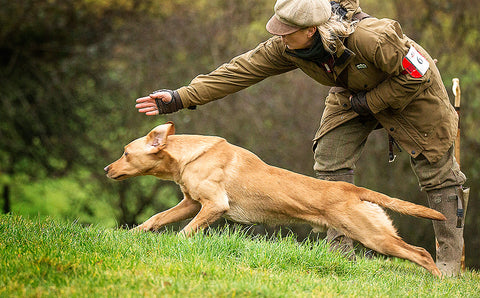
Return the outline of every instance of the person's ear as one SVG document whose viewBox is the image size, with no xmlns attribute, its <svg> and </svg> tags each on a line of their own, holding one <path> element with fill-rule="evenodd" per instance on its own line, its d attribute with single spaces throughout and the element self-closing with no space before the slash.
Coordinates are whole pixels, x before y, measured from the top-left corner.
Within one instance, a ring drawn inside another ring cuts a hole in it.
<svg viewBox="0 0 480 298">
<path fill-rule="evenodd" d="M 317 27 L 315 26 L 311 26 L 313 27 L 309 27 L 307 31 L 307 34 L 308 38 L 312 38 L 316 31 L 317 31 Z"/>
</svg>

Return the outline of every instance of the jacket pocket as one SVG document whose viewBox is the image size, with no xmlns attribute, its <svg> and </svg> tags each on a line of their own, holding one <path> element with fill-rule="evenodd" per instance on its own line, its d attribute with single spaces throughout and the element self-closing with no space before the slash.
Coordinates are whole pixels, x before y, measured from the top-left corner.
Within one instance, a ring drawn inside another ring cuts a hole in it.
<svg viewBox="0 0 480 298">
<path fill-rule="evenodd" d="M 343 88 L 339 87 L 334 87 L 330 89 L 330 90 L 325 102 L 325 108 L 323 112 L 319 128 L 315 134 L 313 141 L 317 140 L 325 134 L 333 129 L 338 126 L 358 116 L 351 108 L 351 106 L 349 98 L 351 93 L 347 90 Z"/>
<path fill-rule="evenodd" d="M 332 87 L 329 91 L 329 95 L 328 95 L 326 104 L 330 102 L 334 105 L 336 104 L 342 110 L 347 110 L 351 109 L 351 104 L 350 100 L 351 92 L 348 90 L 342 87 Z"/>
</svg>

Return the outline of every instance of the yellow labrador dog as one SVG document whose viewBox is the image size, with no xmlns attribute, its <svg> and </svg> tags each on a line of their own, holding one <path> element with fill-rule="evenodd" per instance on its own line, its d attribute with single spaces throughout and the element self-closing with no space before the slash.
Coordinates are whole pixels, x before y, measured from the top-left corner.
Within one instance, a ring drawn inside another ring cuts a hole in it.
<svg viewBox="0 0 480 298">
<path fill-rule="evenodd" d="M 108 177 L 117 180 L 143 175 L 152 175 L 161 179 L 174 181 L 179 185 L 185 198 L 175 207 L 155 215 L 135 229 L 145 231 L 154 231 L 165 225 L 194 217 L 181 232 L 186 237 L 223 217 L 241 223 L 287 224 L 304 223 L 311 225 L 316 230 L 322 230 L 329 225 L 366 246 L 380 253 L 406 259 L 416 263 L 437 276 L 442 276 L 431 256 L 425 249 L 407 244 L 398 235 L 389 218 L 380 206 L 405 214 L 436 220 L 445 220 L 444 216 L 437 211 L 347 183 L 320 180 L 268 165 L 251 152 L 228 143 L 225 139 L 212 136 L 188 135 L 174 135 L 174 124 L 170 122 L 155 128 L 146 136 L 135 140 L 126 146 L 122 157 L 105 168 Z"/>
</svg>

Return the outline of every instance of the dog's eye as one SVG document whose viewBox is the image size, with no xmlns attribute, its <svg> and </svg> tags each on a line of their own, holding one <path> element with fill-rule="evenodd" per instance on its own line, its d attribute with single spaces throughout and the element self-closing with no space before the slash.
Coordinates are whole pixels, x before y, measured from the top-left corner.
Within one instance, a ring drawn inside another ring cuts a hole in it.
<svg viewBox="0 0 480 298">
<path fill-rule="evenodd" d="M 124 156 L 128 156 L 129 153 L 128 152 L 124 152 Z"/>
</svg>

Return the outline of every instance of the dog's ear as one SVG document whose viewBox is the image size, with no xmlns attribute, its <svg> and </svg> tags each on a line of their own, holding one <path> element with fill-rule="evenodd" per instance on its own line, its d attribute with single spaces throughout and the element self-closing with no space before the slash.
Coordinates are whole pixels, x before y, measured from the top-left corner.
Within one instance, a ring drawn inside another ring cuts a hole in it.
<svg viewBox="0 0 480 298">
<path fill-rule="evenodd" d="M 166 147 L 167 139 L 168 135 L 174 135 L 175 131 L 174 123 L 169 121 L 165 124 L 157 126 L 151 131 L 150 131 L 146 137 L 146 141 L 147 149 L 150 153 L 156 153 Z"/>
</svg>

